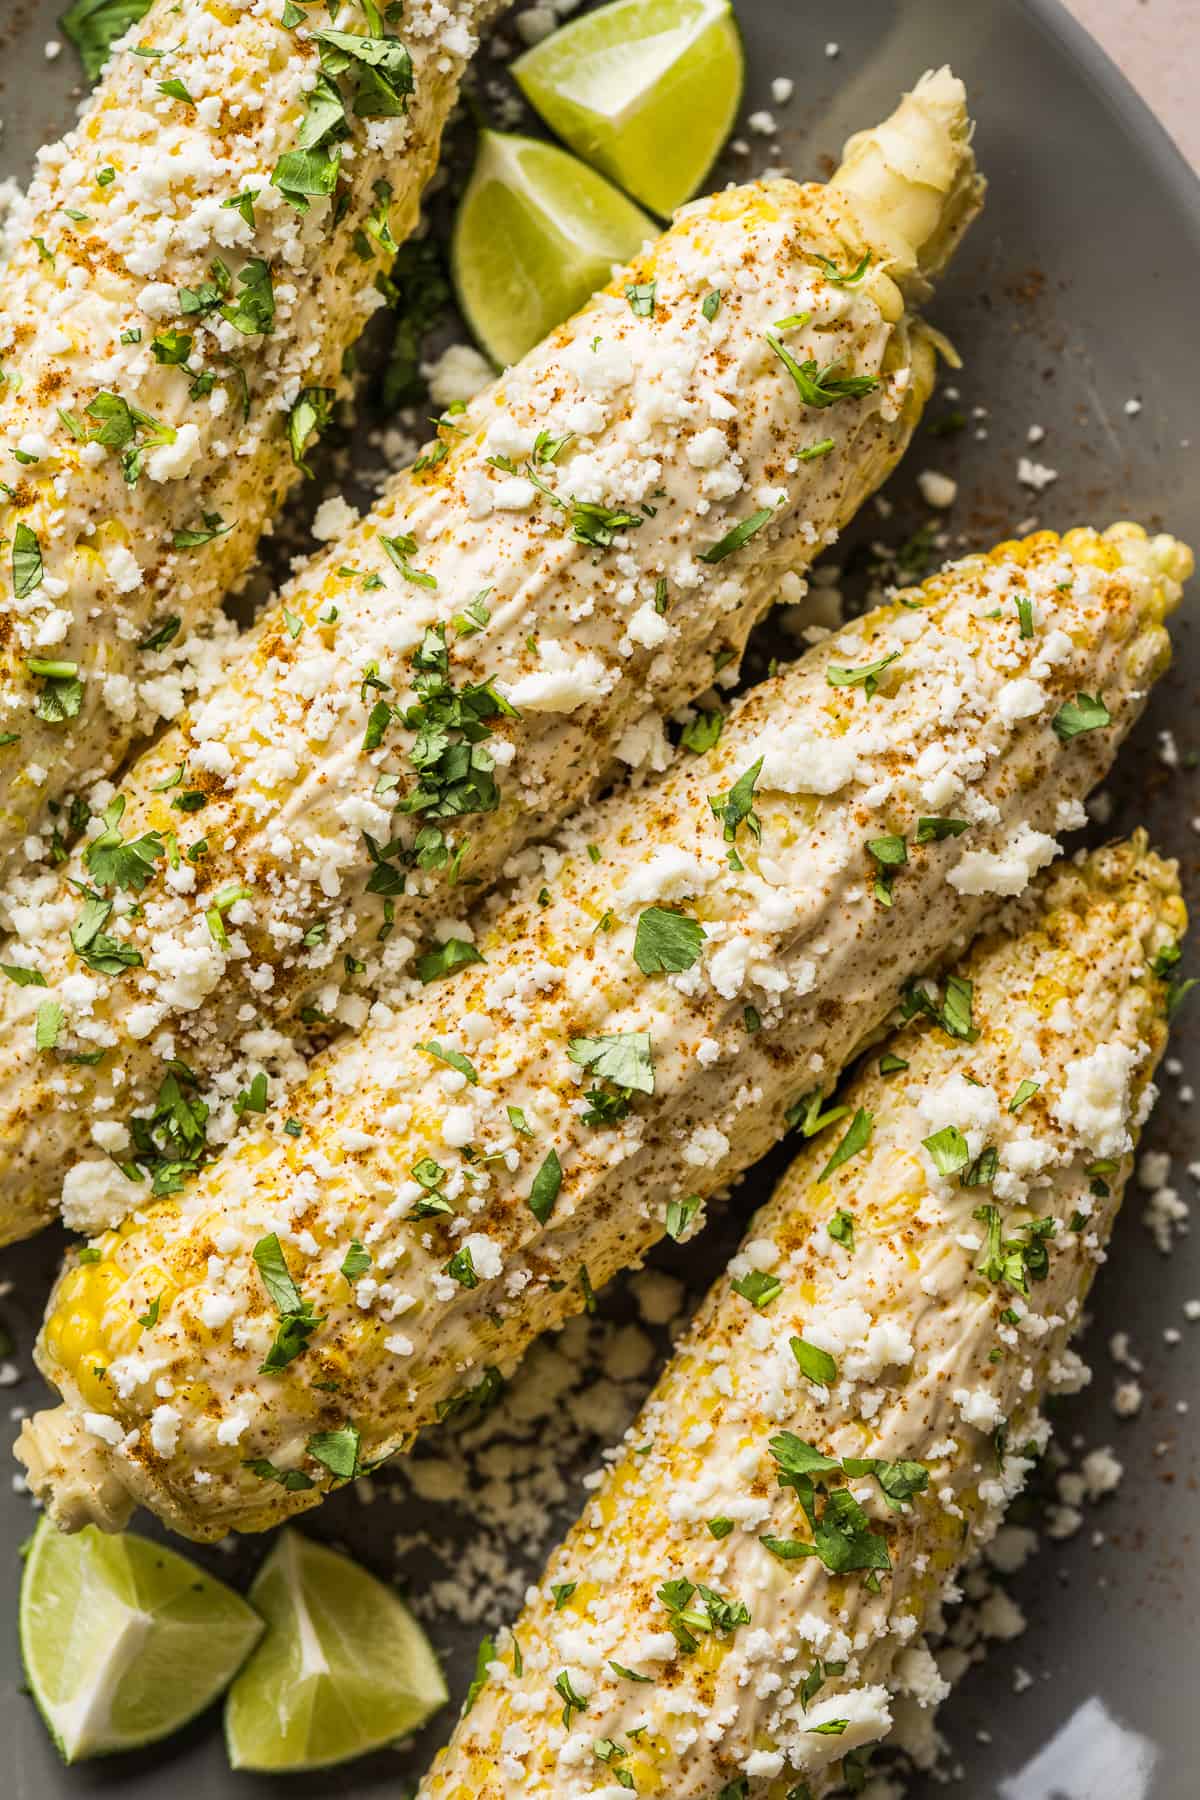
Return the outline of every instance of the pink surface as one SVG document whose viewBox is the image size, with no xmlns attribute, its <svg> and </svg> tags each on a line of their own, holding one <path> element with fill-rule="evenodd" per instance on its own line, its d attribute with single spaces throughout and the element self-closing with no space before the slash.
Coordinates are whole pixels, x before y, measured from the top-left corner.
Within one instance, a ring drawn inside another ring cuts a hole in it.
<svg viewBox="0 0 1200 1800">
<path fill-rule="evenodd" d="M 1163 122 L 1194 167 L 1200 170 L 1200 109 L 1196 104 L 1196 77 L 1200 69 L 1200 0 L 1065 0 L 1070 10 L 1094 35 Z"/>
</svg>

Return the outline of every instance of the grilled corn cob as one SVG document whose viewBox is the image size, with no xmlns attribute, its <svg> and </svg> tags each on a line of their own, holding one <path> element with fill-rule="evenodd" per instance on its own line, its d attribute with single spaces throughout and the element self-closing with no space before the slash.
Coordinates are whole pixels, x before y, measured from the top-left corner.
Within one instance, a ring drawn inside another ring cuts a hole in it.
<svg viewBox="0 0 1200 1800">
<path fill-rule="evenodd" d="M 24 237 L 4 270 L 0 333 L 0 538 L 7 605 L 0 640 L 0 879 L 22 864 L 31 832 L 48 831 L 46 802 L 114 769 L 137 732 L 180 711 L 184 684 L 177 654 L 247 570 L 261 531 L 294 481 L 342 378 L 342 358 L 382 298 L 375 281 L 412 225 L 478 24 L 493 0 L 415 0 L 396 34 L 324 30 L 308 15 L 293 27 L 251 0 L 159 0 L 110 61 L 75 131 L 43 154 L 19 216 Z"/>
<path fill-rule="evenodd" d="M 454 883 L 491 883 L 512 851 L 567 813 L 616 759 L 661 761 L 662 717 L 705 688 L 779 591 L 802 592 L 797 575 L 900 456 L 931 386 L 935 354 L 900 292 L 937 268 L 979 203 L 961 84 L 945 73 L 928 77 L 877 132 L 862 134 L 829 188 L 757 183 L 687 208 L 673 230 L 467 414 L 449 418 L 433 451 L 284 592 L 213 699 L 141 758 L 125 782 L 116 842 L 142 844 L 122 892 L 108 834 L 12 912 L 22 940 L 12 959 L 40 971 L 49 988 L 6 990 L 0 1041 L 0 1242 L 36 1228 L 67 1181 L 65 1217 L 86 1230 L 115 1218 L 141 1195 L 96 1145 L 127 1160 L 123 1115 L 153 1103 L 163 1077 L 159 1033 L 198 1078 L 218 1070 L 210 1138 L 229 1137 L 237 1123 L 235 1045 L 259 1060 L 291 1042 L 271 1035 L 307 987 L 323 1017 L 361 1023 L 373 984 L 402 970 L 418 937 L 457 904 Z M 115 900 L 124 963 L 80 936 L 79 883 Z M 39 1052 L 34 1019 L 48 999 L 63 1007 L 57 1059 Z M 783 359 L 825 375 L 804 401 Z M 885 230 L 874 225 L 881 181 L 892 202 Z M 104 1049 L 99 1067 L 61 1058 Z"/>
<path fill-rule="evenodd" d="M 421 1790 L 422 1800 L 564 1800 L 632 1792 L 681 1800 L 818 1795 L 862 1773 L 865 1750 L 889 1733 L 897 1703 L 933 1708 L 946 1690 L 924 1641 L 962 1564 L 990 1538 L 1049 1434 L 1037 1405 L 1073 1371 L 1064 1351 L 1109 1235 L 1166 1039 L 1166 983 L 1153 972 L 1186 927 L 1174 866 L 1148 853 L 1141 837 L 1050 873 L 956 973 L 973 987 L 975 1039 L 966 1042 L 923 1014 L 884 1045 L 841 1098 L 843 1115 L 872 1121 L 868 1146 L 830 1172 L 836 1125 L 798 1157 L 710 1294 L 627 1438 L 624 1452 L 549 1565 L 466 1715 Z"/>
<path fill-rule="evenodd" d="M 460 928 L 420 959 L 402 1011 L 379 1005 L 368 1028 L 316 1058 L 305 1080 L 186 1188 L 103 1234 L 60 1280 L 40 1342 L 40 1366 L 67 1401 L 24 1436 L 34 1486 L 61 1520 L 118 1516 L 110 1480 L 196 1538 L 261 1527 L 317 1502 L 331 1482 L 390 1454 L 657 1240 L 676 1209 L 694 1210 L 812 1107 L 913 976 L 973 932 L 1000 896 L 1017 894 L 1057 848 L 1052 830 L 1082 820 L 1080 797 L 1104 772 L 1170 651 L 1162 621 L 1190 559 L 1176 542 L 1123 526 L 1041 535 L 966 560 L 843 630 L 735 706 L 714 749 L 681 753 L 665 776 L 639 793 L 622 791 L 572 823 L 562 853 L 547 853 L 475 942 Z M 967 1030 L 960 996 L 946 1014 Z"/>
</svg>

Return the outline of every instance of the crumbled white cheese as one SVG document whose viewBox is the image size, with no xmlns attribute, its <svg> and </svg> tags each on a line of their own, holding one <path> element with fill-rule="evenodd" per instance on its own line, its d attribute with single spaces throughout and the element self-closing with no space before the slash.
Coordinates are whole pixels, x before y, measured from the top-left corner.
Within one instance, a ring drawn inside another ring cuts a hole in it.
<svg viewBox="0 0 1200 1800">
<path fill-rule="evenodd" d="M 1118 1041 L 1099 1045 L 1092 1053 L 1068 1063 L 1061 1092 L 1051 1103 L 1053 1113 L 1062 1125 L 1074 1131 L 1094 1156 L 1105 1158 L 1120 1156 L 1129 1146 L 1130 1081 L 1139 1059 L 1135 1051 Z"/>
<path fill-rule="evenodd" d="M 1034 875 L 1053 860 L 1061 847 L 1051 835 L 1036 830 L 1023 822 L 999 851 L 966 850 L 946 879 L 962 895 L 989 895 L 1016 896 L 1023 892 Z"/>
</svg>

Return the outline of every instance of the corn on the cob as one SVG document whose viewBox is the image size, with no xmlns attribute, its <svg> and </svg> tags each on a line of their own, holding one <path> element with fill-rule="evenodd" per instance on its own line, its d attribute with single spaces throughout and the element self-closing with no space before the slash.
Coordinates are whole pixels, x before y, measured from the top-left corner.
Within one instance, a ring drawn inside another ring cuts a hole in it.
<svg viewBox="0 0 1200 1800">
<path fill-rule="evenodd" d="M 381 299 L 375 280 L 413 224 L 478 23 L 494 0 L 420 0 L 406 10 L 401 36 L 349 20 L 350 32 L 327 30 L 309 14 L 294 26 L 249 0 L 159 0 L 110 61 L 75 131 L 44 152 L 19 215 L 24 238 L 4 270 L 0 354 L 0 534 L 8 599 L 0 641 L 0 878 L 20 867 L 31 832 L 46 829 L 46 802 L 114 769 L 137 732 L 182 707 L 180 651 L 246 571 L 261 531 L 291 486 L 342 379 L 342 358 Z"/>
<path fill-rule="evenodd" d="M 61 1455 L 62 1434 L 87 1434 L 118 1481 L 177 1528 L 199 1538 L 261 1527 L 317 1501 L 332 1480 L 399 1449 L 497 1364 L 511 1364 L 536 1333 L 578 1309 L 590 1288 L 639 1258 L 664 1230 L 670 1206 L 688 1211 L 754 1160 L 784 1128 L 789 1107 L 803 1117 L 916 972 L 938 960 L 1051 859 L 1054 829 L 1081 820 L 1080 798 L 1103 773 L 1170 652 L 1162 622 L 1190 560 L 1181 545 L 1124 526 L 1036 536 L 966 560 L 846 628 L 740 702 L 708 754 L 681 753 L 664 778 L 639 793 L 619 793 L 572 823 L 565 853 L 532 872 L 476 944 L 457 933 L 422 960 L 403 1011 L 379 1006 L 370 1027 L 316 1059 L 303 1083 L 184 1190 L 109 1231 L 61 1278 L 40 1343 L 41 1367 L 67 1400 L 24 1438 L 34 1486 L 61 1519 L 86 1517 L 93 1504 L 89 1469 Z M 961 995 L 949 995 L 945 1015 L 967 1030 Z"/>
<path fill-rule="evenodd" d="M 847 520 L 900 456 L 931 386 L 935 354 L 896 284 L 924 283 L 979 205 L 962 86 L 945 71 L 927 78 L 878 131 L 862 135 L 829 188 L 757 183 L 686 208 L 675 228 L 467 414 L 449 418 L 437 450 L 307 568 L 258 627 L 226 684 L 193 718 L 161 740 L 128 774 L 116 841 L 146 845 L 122 891 L 108 835 L 12 911 L 22 942 L 10 959 L 40 970 L 48 989 L 5 990 L 0 1056 L 0 1243 L 36 1228 L 54 1206 L 67 1171 L 66 1219 L 93 1231 L 141 1197 L 96 1145 L 127 1155 L 122 1116 L 153 1103 L 163 1076 L 160 1033 L 200 1080 L 217 1070 L 210 1138 L 231 1136 L 241 1088 L 234 1046 L 260 1060 L 306 987 L 323 1015 L 360 1023 L 373 985 L 402 969 L 420 935 L 459 903 L 454 883 L 491 884 L 512 851 L 563 816 L 619 757 L 655 759 L 664 747 L 661 717 L 709 686 L 716 668 L 739 653 L 751 624 Z M 79 882 L 113 899 L 126 966 L 79 940 Z M 38 1052 L 34 1017 L 49 1000 L 64 1014 L 55 1057 Z M 826 375 L 805 404 L 780 355 Z M 892 200 L 886 228 L 874 226 L 881 183 Z M 62 1059 L 105 1050 L 99 1067 Z"/>
<path fill-rule="evenodd" d="M 990 1538 L 1049 1433 L 1037 1406 L 1072 1369 L 1064 1354 L 1118 1206 L 1166 1037 L 1166 984 L 1153 970 L 1186 926 L 1174 867 L 1149 854 L 1140 838 L 1056 871 L 1002 920 L 1006 934 L 979 945 L 957 976 L 973 984 L 975 1040 L 953 1038 L 926 1016 L 888 1040 L 841 1098 L 846 1115 L 872 1120 L 869 1147 L 827 1175 L 836 1127 L 803 1152 L 754 1222 L 727 1275 L 716 1283 L 625 1441 L 625 1450 L 558 1551 L 421 1791 L 422 1800 L 614 1800 L 624 1790 L 676 1800 L 776 1800 L 840 1787 L 906 1706 L 934 1707 L 946 1690 L 924 1640 L 961 1565 Z"/>
</svg>

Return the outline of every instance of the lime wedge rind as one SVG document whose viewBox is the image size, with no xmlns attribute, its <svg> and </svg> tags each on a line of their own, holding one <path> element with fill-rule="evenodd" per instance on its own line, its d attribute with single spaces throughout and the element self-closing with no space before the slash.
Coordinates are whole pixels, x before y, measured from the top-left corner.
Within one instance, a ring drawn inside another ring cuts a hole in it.
<svg viewBox="0 0 1200 1800">
<path fill-rule="evenodd" d="M 607 180 L 563 149 L 531 137 L 486 131 L 481 134 L 477 159 L 456 219 L 450 259 L 460 306 L 479 344 L 500 368 L 516 361 L 609 281 L 613 266 L 627 261 L 656 230 L 653 221 Z"/>
<path fill-rule="evenodd" d="M 449 1697 L 439 1663 L 425 1635 L 397 1594 L 349 1559 L 289 1529 L 280 1536 L 251 1587 L 251 1600 L 267 1622 L 266 1633 L 231 1687 L 224 1712 L 228 1757 L 234 1769 L 281 1773 L 328 1768 L 374 1751 L 415 1732 Z"/>
<path fill-rule="evenodd" d="M 743 96 L 745 68 L 741 37 L 729 0 L 613 0 L 611 4 L 582 15 L 524 53 L 511 67 L 529 104 L 574 151 L 662 218 L 697 192 L 733 126 Z"/>
<path fill-rule="evenodd" d="M 243 1599 L 187 1559 L 136 1534 L 105 1535 L 93 1527 L 68 1538 L 43 1519 L 31 1543 L 22 1580 L 19 1616 L 20 1645 L 30 1689 L 53 1740 L 67 1763 L 143 1747 L 171 1735 L 211 1705 L 229 1683 L 261 1635 L 263 1623 Z"/>
</svg>

